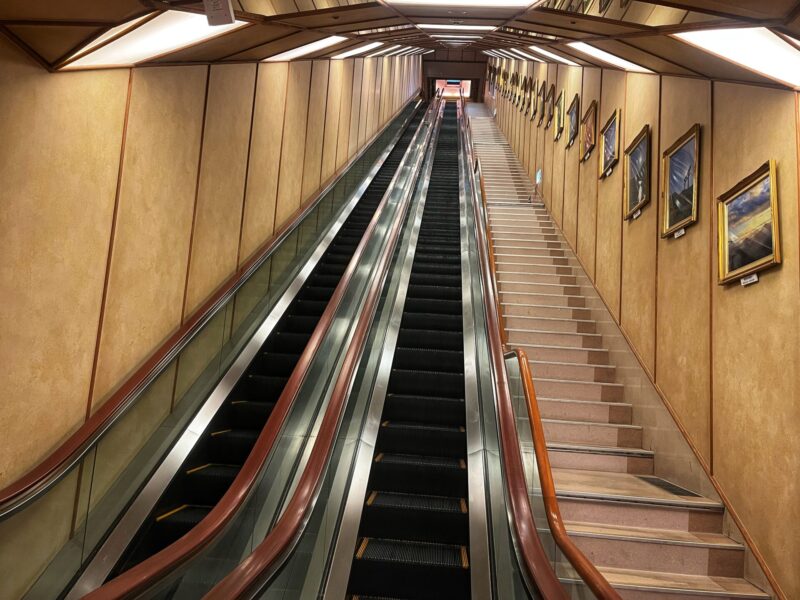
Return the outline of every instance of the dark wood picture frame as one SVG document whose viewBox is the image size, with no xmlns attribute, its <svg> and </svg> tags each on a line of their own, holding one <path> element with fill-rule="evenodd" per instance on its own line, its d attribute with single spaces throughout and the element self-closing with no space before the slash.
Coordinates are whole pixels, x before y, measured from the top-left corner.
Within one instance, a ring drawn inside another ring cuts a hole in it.
<svg viewBox="0 0 800 600">
<path fill-rule="evenodd" d="M 624 191 L 623 195 L 624 209 L 624 220 L 631 220 L 637 212 L 650 202 L 651 198 L 651 133 L 649 123 L 637 135 L 625 150 L 624 169 Z M 634 172 L 632 163 L 635 157 L 642 156 L 643 160 L 641 165 Z M 631 193 L 639 193 L 634 202 L 631 201 Z"/>
</svg>

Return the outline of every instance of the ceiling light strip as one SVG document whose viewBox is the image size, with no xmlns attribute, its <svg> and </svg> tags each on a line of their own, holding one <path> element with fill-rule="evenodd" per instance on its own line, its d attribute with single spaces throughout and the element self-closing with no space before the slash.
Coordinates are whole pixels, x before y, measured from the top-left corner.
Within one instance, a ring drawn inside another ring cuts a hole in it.
<svg viewBox="0 0 800 600">
<path fill-rule="evenodd" d="M 605 63 L 627 71 L 643 73 L 653 73 L 653 71 L 615 55 L 583 42 L 570 42 L 567 45 L 582 53 L 597 59 Z"/>
<path fill-rule="evenodd" d="M 354 49 L 352 49 L 332 57 L 333 60 L 340 60 L 359 55 L 374 49 L 383 45 L 383 42 L 372 42 L 374 43 L 367 44 Z"/>
<path fill-rule="evenodd" d="M 542 56 L 553 59 L 555 61 L 566 65 L 579 67 L 577 66 L 581 66 L 577 63 L 554 53 L 550 51 L 534 45 L 532 45 L 527 47 Z"/>
<path fill-rule="evenodd" d="M 277 55 L 268 58 L 263 62 L 284 62 L 293 60 L 322 50 L 329 47 L 348 40 L 348 38 L 340 36 L 330 36 L 319 40 L 315 41 L 281 53 Z"/>
</svg>

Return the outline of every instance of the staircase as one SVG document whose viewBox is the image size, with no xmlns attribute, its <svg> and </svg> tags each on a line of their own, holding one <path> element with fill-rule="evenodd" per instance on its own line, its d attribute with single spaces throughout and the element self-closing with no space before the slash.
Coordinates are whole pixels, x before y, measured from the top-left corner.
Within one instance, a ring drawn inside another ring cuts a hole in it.
<svg viewBox="0 0 800 600">
<path fill-rule="evenodd" d="M 509 345 L 525 349 L 529 358 L 560 506 L 567 530 L 576 544 L 626 600 L 760 599 L 771 597 L 744 579 L 745 547 L 723 534 L 724 505 L 654 476 L 654 453 L 643 447 L 643 429 L 632 421 L 635 398 L 626 398 L 624 386 L 618 383 L 612 356 L 596 326 L 587 297 L 581 293 L 591 283 L 539 199 L 535 197 L 533 186 L 493 119 L 479 114 L 480 107 L 471 107 L 473 138 L 484 176 L 500 298 Z M 561 580 L 569 586 L 571 570 L 564 565 Z"/>
</svg>

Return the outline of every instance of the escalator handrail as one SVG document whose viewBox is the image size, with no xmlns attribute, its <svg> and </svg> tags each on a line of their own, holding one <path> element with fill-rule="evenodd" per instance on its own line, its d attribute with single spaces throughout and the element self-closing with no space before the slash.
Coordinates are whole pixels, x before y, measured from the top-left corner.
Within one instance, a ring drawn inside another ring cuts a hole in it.
<svg viewBox="0 0 800 600">
<path fill-rule="evenodd" d="M 542 597 L 552 600 L 566 600 L 567 596 L 552 567 L 536 528 L 531 509 L 514 416 L 510 387 L 505 366 L 504 348 L 500 334 L 499 313 L 495 286 L 492 274 L 485 227 L 480 226 L 483 221 L 481 199 L 477 198 L 475 170 L 468 168 L 473 196 L 473 208 L 484 300 L 484 311 L 487 322 L 487 333 L 499 426 L 500 444 L 507 496 L 508 509 L 519 559 L 524 570 L 526 581 L 538 590 Z M 468 132 L 465 131 L 465 149 L 468 159 L 467 164 L 472 165 L 472 150 Z M 466 122 L 466 110 L 463 114 Z"/>
<path fill-rule="evenodd" d="M 252 597 L 269 576 L 274 573 L 288 554 L 301 533 L 315 502 L 329 463 L 354 377 L 364 351 L 374 316 L 403 226 L 405 210 L 398 210 L 390 229 L 387 243 L 383 247 L 376 270 L 371 280 L 367 295 L 358 317 L 353 337 L 350 342 L 310 456 L 291 499 L 275 525 L 251 554 L 204 596 L 204 600 L 236 600 Z M 435 97 L 428 114 L 434 116 L 438 114 L 441 98 Z M 412 173 L 418 173 L 425 152 L 419 152 L 412 168 Z M 422 147 L 427 149 L 433 129 L 432 124 L 428 129 Z M 410 194 L 414 187 L 415 174 L 408 187 Z M 370 225 L 371 229 L 377 221 L 377 216 Z M 364 246 L 366 235 L 357 252 Z"/>
<path fill-rule="evenodd" d="M 387 203 L 383 200 L 379 205 L 319 321 L 285 386 L 264 428 L 259 435 L 250 453 L 230 487 L 208 514 L 186 534 L 159 552 L 86 595 L 83 600 L 112 600 L 135 597 L 149 590 L 211 545 L 226 529 L 250 495 L 274 447 L 284 423 L 289 414 L 321 344 L 334 324 L 336 315 L 348 287 L 358 269 L 361 258 L 367 245 L 373 236 Z M 317 438 L 324 436 L 324 422 Z"/>
<path fill-rule="evenodd" d="M 527 491 L 505 361 L 507 355 L 515 355 L 518 360 L 537 464 L 537 472 L 550 531 L 559 548 L 595 596 L 602 600 L 621 600 L 621 598 L 595 566 L 577 547 L 567 534 L 559 508 L 540 412 L 527 356 L 523 349 L 509 347 L 502 342 L 503 319 L 500 307 L 490 230 L 487 201 L 480 161 L 476 160 L 476 169 L 470 173 L 475 195 L 480 189 L 480 197 L 473 200 L 479 249 L 491 354 L 496 374 L 496 394 L 503 456 L 512 515 L 526 567 L 545 598 L 565 598 L 565 592 L 545 554 L 543 564 L 540 552 L 526 552 L 527 544 L 541 545 L 532 514 Z M 471 133 L 468 132 L 468 154 L 472 156 Z M 480 179 L 476 187 L 474 179 L 477 175 Z M 559 591 L 550 589 L 555 583 Z M 517 505 L 523 502 L 527 510 Z M 517 518 L 521 518 L 523 522 L 517 524 Z"/>
<path fill-rule="evenodd" d="M 280 246 L 285 239 L 303 222 L 305 218 L 380 136 L 409 105 L 418 100 L 416 94 L 399 109 L 391 119 L 364 144 L 360 151 L 356 154 L 321 186 L 319 193 L 296 210 L 269 240 L 264 243 L 242 266 L 136 369 L 130 377 L 75 431 L 46 456 L 43 460 L 21 477 L 0 490 L 0 522 L 27 506 L 56 484 L 102 439 L 104 435 L 138 400 L 145 389 L 160 376 L 163 372 L 204 327 L 222 310 L 249 279 Z"/>
</svg>

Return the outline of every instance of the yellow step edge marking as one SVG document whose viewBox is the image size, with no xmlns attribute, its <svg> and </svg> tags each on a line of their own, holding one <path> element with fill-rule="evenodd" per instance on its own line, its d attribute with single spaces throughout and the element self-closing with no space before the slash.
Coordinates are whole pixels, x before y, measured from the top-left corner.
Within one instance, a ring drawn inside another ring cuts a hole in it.
<svg viewBox="0 0 800 600">
<path fill-rule="evenodd" d="M 459 459 L 459 467 L 462 469 L 466 469 L 466 463 L 464 459 Z"/>
<path fill-rule="evenodd" d="M 381 462 L 384 456 L 384 453 L 380 453 L 375 457 L 374 462 Z"/>
<path fill-rule="evenodd" d="M 465 428 L 463 426 L 459 426 L 459 430 L 461 433 L 465 433 Z"/>
<path fill-rule="evenodd" d="M 365 551 L 369 542 L 369 538 L 363 538 L 361 543 L 356 554 L 356 559 L 360 559 L 362 558 Z"/>
<path fill-rule="evenodd" d="M 232 401 L 231 404 L 238 404 L 245 403 L 248 401 L 244 400 L 235 400 L 237 401 Z"/>
<path fill-rule="evenodd" d="M 367 501 L 367 506 L 371 506 L 377 496 L 377 491 L 373 491 L 370 495 Z"/>
<path fill-rule="evenodd" d="M 384 427 L 388 426 L 390 422 L 389 420 L 385 420 L 387 421 L 383 421 L 381 425 Z"/>
<path fill-rule="evenodd" d="M 181 511 L 190 506 L 188 504 L 184 504 L 172 510 L 157 517 L 155 521 L 159 522 Z"/>
<path fill-rule="evenodd" d="M 186 471 L 186 474 L 192 474 L 202 470 L 210 466 L 211 466 L 212 463 L 208 463 L 194 468 Z"/>
<path fill-rule="evenodd" d="M 215 436 L 230 432 L 233 429 L 226 429 L 224 430 L 216 431 L 211 433 L 211 436 Z"/>
<path fill-rule="evenodd" d="M 463 514 L 467 514 L 468 510 L 467 509 L 467 505 L 466 500 L 462 498 L 461 500 L 460 498 L 460 505 L 461 511 Z"/>
<path fill-rule="evenodd" d="M 469 568 L 469 562 L 468 557 L 467 550 L 465 546 L 461 546 L 460 548 L 461 556 L 462 568 L 467 569 Z"/>
</svg>

